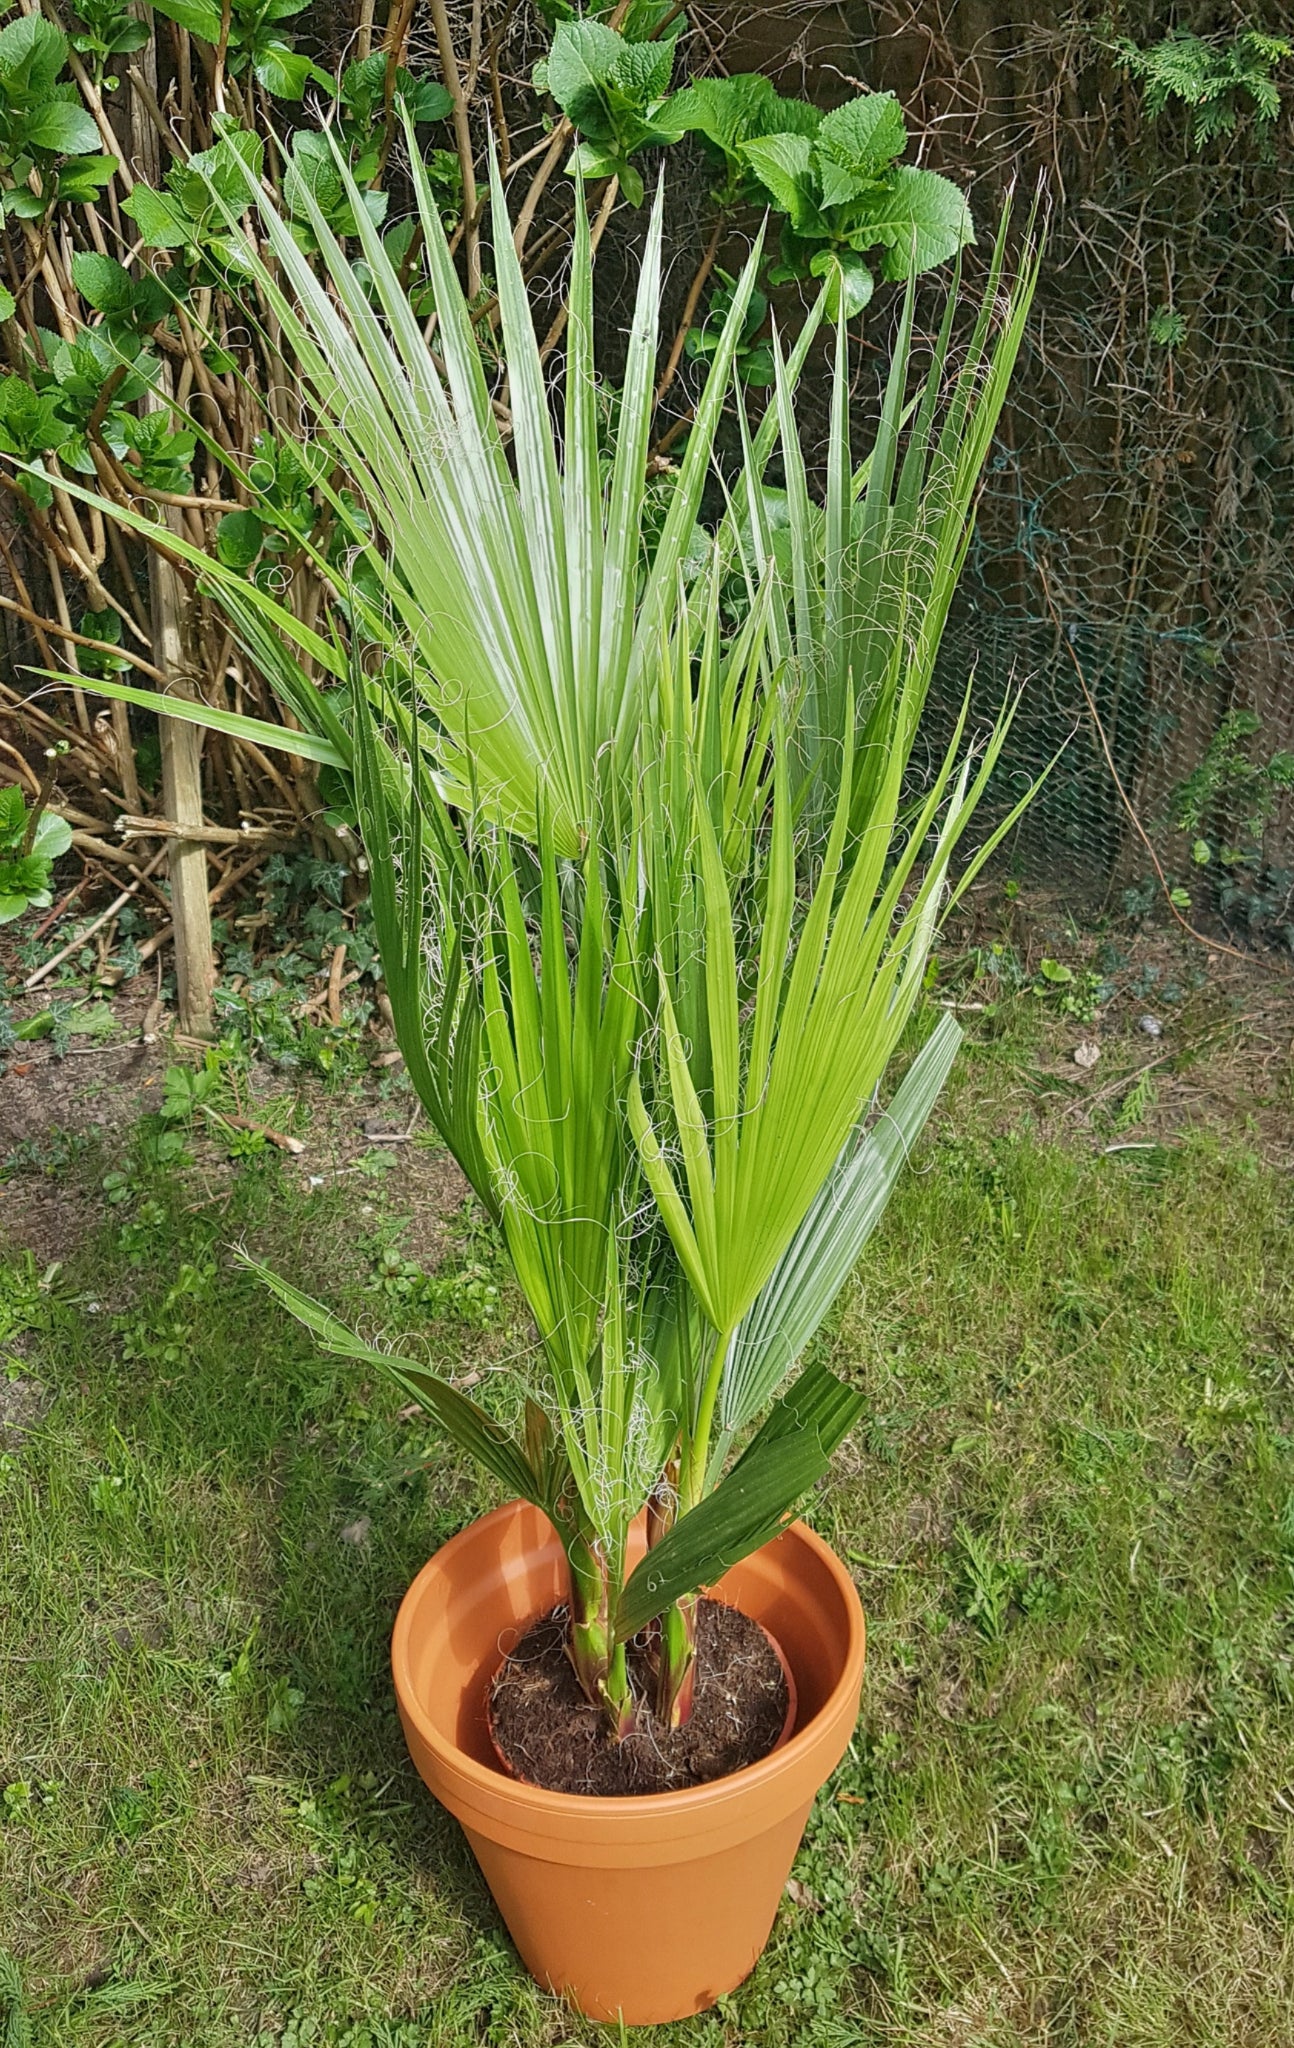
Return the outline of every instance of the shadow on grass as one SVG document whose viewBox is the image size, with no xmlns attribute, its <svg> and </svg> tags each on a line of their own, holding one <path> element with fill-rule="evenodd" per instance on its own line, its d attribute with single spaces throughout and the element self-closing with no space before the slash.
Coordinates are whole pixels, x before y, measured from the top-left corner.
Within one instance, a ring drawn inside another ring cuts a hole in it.
<svg viewBox="0 0 1294 2048">
<path fill-rule="evenodd" d="M 327 1886 L 357 1842 L 431 1891 L 448 1891 L 475 1932 L 494 1936 L 501 1924 L 459 1828 L 431 1797 L 412 1767 L 398 1719 L 389 1664 L 390 1633 L 402 1594 L 433 1550 L 489 1504 L 471 1467 L 420 1418 L 400 1414 L 398 1393 L 351 1365 L 328 1358 L 235 1260 L 233 1248 L 246 1243 L 287 1276 L 372 1330 L 389 1305 L 366 1290 L 366 1245 L 355 1229 L 354 1203 L 339 1194 L 309 1195 L 271 1158 L 235 1174 L 214 1200 L 201 1200 L 170 1165 L 136 1149 L 125 1164 L 124 1198 L 109 1209 L 101 1231 L 69 1264 L 63 1302 L 49 1346 L 53 1377 L 82 1433 L 105 1448 L 104 1499 L 120 1505 L 115 1527 L 100 1515 L 92 1536 L 137 1578 L 164 1572 L 170 1605 L 188 1618 L 188 1635 L 222 1642 L 215 1681 L 248 1722 L 250 1771 L 266 1739 L 273 1773 L 292 1786 Z M 478 1333 L 449 1327 L 421 1338 L 467 1352 Z"/>
</svg>

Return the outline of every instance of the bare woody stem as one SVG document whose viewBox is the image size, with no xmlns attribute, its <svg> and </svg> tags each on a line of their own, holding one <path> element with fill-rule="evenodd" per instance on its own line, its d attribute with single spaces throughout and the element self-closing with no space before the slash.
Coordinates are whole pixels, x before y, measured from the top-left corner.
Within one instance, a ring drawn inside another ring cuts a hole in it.
<svg viewBox="0 0 1294 2048">
<path fill-rule="evenodd" d="M 51 795 L 58 773 L 58 757 L 55 750 L 50 750 L 52 756 L 42 778 L 28 817 L 26 828 L 20 851 L 20 857 L 24 859 L 31 853 L 41 818 Z"/>
<path fill-rule="evenodd" d="M 461 174 L 467 297 L 470 302 L 475 300 L 481 288 L 479 225 L 473 142 L 468 111 L 468 101 L 459 69 L 445 0 L 431 0 L 431 12 L 445 87 L 453 101 L 452 116 Z"/>
<path fill-rule="evenodd" d="M 725 214 L 720 211 L 700 263 L 691 283 L 670 352 L 656 389 L 654 402 L 658 407 L 672 383 L 679 367 L 687 337 L 692 327 L 701 295 L 716 262 L 725 223 Z"/>
<path fill-rule="evenodd" d="M 569 121 L 564 115 L 555 126 L 542 160 L 532 178 L 524 200 L 518 212 L 513 231 L 514 245 L 520 258 L 524 253 L 540 198 L 568 143 L 573 131 Z"/>
<path fill-rule="evenodd" d="M 619 192 L 619 179 L 613 176 L 606 189 L 590 234 L 589 250 L 591 258 L 595 256 Z M 569 315 L 569 296 L 562 302 L 540 346 L 540 360 L 546 361 L 560 341 L 566 327 Z"/>
</svg>

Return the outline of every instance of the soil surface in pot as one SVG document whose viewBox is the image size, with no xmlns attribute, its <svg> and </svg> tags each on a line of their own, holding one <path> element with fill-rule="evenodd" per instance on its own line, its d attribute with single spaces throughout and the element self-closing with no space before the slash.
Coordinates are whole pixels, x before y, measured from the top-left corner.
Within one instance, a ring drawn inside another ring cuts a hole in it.
<svg viewBox="0 0 1294 2048">
<path fill-rule="evenodd" d="M 699 1606 L 697 1664 L 693 1712 L 683 1729 L 668 1731 L 645 1703 L 641 1725 L 616 1744 L 608 1738 L 601 1715 L 585 1698 L 566 1652 L 568 1612 L 560 1606 L 531 1627 L 510 1653 L 493 1683 L 490 1700 L 492 1732 L 498 1749 L 517 1777 L 545 1789 L 598 1796 L 629 1796 L 678 1790 L 722 1777 L 760 1760 L 776 1746 L 787 1716 L 787 1679 L 767 1635 L 757 1623 L 721 1602 L 703 1599 Z M 646 1703 L 655 1688 L 648 1647 L 637 1642 L 629 1647 L 630 1673 Z"/>
</svg>

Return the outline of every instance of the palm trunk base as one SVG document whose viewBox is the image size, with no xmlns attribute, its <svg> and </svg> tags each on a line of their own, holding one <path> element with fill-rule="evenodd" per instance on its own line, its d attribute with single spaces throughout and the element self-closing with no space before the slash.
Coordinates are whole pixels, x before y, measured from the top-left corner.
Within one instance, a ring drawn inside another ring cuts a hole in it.
<svg viewBox="0 0 1294 2048">
<path fill-rule="evenodd" d="M 656 1710 L 657 1717 L 669 1730 L 685 1726 L 692 1712 L 696 1669 L 696 1642 L 699 1596 L 692 1594 L 661 1615 Z"/>
</svg>

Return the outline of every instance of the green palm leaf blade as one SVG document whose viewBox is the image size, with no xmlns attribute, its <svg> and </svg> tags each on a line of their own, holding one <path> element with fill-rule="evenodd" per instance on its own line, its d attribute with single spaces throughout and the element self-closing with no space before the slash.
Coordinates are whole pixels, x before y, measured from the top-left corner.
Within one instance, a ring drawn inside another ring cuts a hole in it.
<svg viewBox="0 0 1294 2048">
<path fill-rule="evenodd" d="M 672 1024 L 667 994 L 661 998 L 665 1059 L 658 1060 L 652 1112 L 640 1091 L 631 1091 L 629 1108 L 644 1170 L 665 1226 L 712 1328 L 726 1346 L 792 1242 L 881 1078 L 920 993 L 922 973 L 946 890 L 949 862 L 987 783 L 1006 728 L 1001 722 L 989 738 L 973 779 L 969 759 L 958 768 L 964 713 L 918 815 L 897 835 L 903 761 L 891 762 L 869 836 L 851 849 L 847 831 L 850 754 L 848 725 L 836 814 L 815 887 L 782 959 L 791 882 L 785 855 L 770 868 L 768 914 L 744 1073 L 735 1160 L 716 1092 L 712 1118 L 701 1104 L 693 1071 L 693 1049 L 699 1044 L 711 1059 L 718 1044 L 711 1019 L 686 1042 Z M 712 968 L 725 954 L 713 924 L 724 908 L 717 892 L 706 901 L 707 926 L 700 954 L 707 964 L 705 1000 L 712 996 Z M 783 773 L 774 802 L 774 852 L 778 810 L 789 802 Z"/>
<path fill-rule="evenodd" d="M 392 552 L 389 571 L 376 558 L 389 602 L 425 661 L 432 707 L 458 753 L 471 757 L 482 801 L 512 824 L 533 826 L 535 790 L 544 780 L 567 852 L 578 847 L 586 792 L 570 786 L 570 753 L 563 744 L 560 689 L 554 684 L 545 634 L 546 603 L 532 572 L 531 546 L 552 532 L 552 503 L 529 464 L 515 482 L 509 474 L 491 411 L 483 402 L 479 368 L 469 369 L 463 336 L 471 324 L 438 217 L 423 223 L 439 325 L 456 347 L 445 363 L 451 385 L 447 392 L 385 248 L 368 218 L 341 152 L 335 165 L 351 203 L 366 266 L 388 324 L 382 328 L 361 280 L 309 194 L 303 196 L 332 291 L 325 291 L 269 196 L 260 194 L 260 215 L 271 248 L 296 297 L 293 304 L 249 246 L 245 253 L 306 379 L 313 405 Z M 509 301 L 510 344 L 517 351 L 528 449 L 533 420 L 527 408 L 526 348 L 538 352 L 528 307 L 521 326 L 506 266 L 499 282 Z"/>
<path fill-rule="evenodd" d="M 362 671 L 352 664 L 353 780 L 358 820 L 369 863 L 371 906 L 396 1034 L 413 1087 L 480 1200 L 495 1221 L 499 1216 L 491 1172 L 482 1144 L 479 1113 L 481 1080 L 479 1001 L 465 962 L 457 918 L 464 888 L 463 857 L 455 831 L 435 784 L 415 757 L 404 771 L 386 746 Z M 418 729 L 411 724 L 409 733 L 416 747 Z"/>
<path fill-rule="evenodd" d="M 681 1517 L 657 1545 L 652 1547 L 626 1583 L 615 1614 L 617 1638 L 628 1640 L 668 1606 L 716 1579 L 780 1532 L 803 1497 L 826 1472 L 835 1449 L 853 1427 L 865 1398 L 849 1389 L 821 1366 L 810 1367 L 772 1412 L 740 1460 L 700 1504 Z"/>
<path fill-rule="evenodd" d="M 748 1423 L 766 1404 L 816 1332 L 854 1268 L 867 1238 L 880 1220 L 900 1174 L 946 1080 L 962 1038 L 960 1026 L 946 1013 L 916 1058 L 889 1106 L 864 1137 L 851 1136 L 782 1259 L 739 1327 L 725 1363 L 719 1413 L 724 1431 L 733 1433 Z"/>
<path fill-rule="evenodd" d="M 122 702 L 240 739 L 345 771 L 351 767 L 350 747 L 316 733 L 291 730 L 283 725 L 233 712 L 195 700 L 121 683 L 109 678 L 87 678 L 84 674 L 33 667 L 26 672 Z"/>
<path fill-rule="evenodd" d="M 546 1509 L 550 1504 L 519 1444 L 485 1410 L 443 1380 L 414 1362 L 364 1343 L 334 1313 L 281 1278 L 246 1252 L 239 1252 L 239 1262 L 267 1286 L 285 1308 L 314 1335 L 325 1350 L 379 1370 L 407 1396 L 423 1407 L 456 1443 L 494 1475 L 510 1493 Z"/>
<path fill-rule="evenodd" d="M 499 296 L 516 473 L 505 454 L 468 309 L 416 149 L 412 167 L 443 360 L 434 357 L 344 156 L 334 145 L 336 172 L 351 206 L 364 274 L 351 262 L 306 183 L 295 197 L 321 253 L 307 257 L 268 191 L 255 195 L 260 226 L 272 260 L 264 260 L 231 206 L 212 193 L 249 276 L 276 322 L 321 434 L 374 521 L 375 541 L 363 549 L 394 627 L 418 650 L 419 682 L 439 734 L 437 768 L 462 788 L 471 779 L 474 805 L 532 840 L 537 836 L 536 793 L 542 788 L 559 850 L 572 857 L 588 836 L 608 754 L 621 777 L 629 775 L 659 646 L 712 462 L 714 443 L 760 254 L 753 249 L 704 385 L 669 509 L 645 579 L 641 577 L 642 522 L 660 293 L 662 209 L 658 194 L 644 250 L 609 481 L 604 485 L 597 457 L 587 219 L 578 199 L 564 449 L 559 455 L 533 316 L 510 235 L 497 164 L 490 169 Z"/>
</svg>

